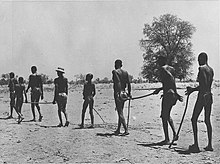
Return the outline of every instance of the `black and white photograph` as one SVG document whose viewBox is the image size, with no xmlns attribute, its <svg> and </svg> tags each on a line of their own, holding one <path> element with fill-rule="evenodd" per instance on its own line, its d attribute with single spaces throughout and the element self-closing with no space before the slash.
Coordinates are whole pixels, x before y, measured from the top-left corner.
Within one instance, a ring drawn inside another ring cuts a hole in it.
<svg viewBox="0 0 220 164">
<path fill-rule="evenodd" d="M 220 164 L 220 158 L 220 41 L 220 0 L 215 0 L 0 0 L 0 7 L 0 163 L 4 164 L 21 163 L 38 163 L 42 164 L 53 163 L 117 163 L 176 164 Z"/>
</svg>

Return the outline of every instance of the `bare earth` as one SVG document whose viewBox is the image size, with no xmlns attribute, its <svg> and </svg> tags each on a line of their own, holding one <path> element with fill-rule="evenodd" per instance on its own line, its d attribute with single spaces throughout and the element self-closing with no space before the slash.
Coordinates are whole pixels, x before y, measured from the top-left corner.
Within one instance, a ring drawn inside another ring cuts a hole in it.
<svg viewBox="0 0 220 164">
<path fill-rule="evenodd" d="M 197 93 L 193 93 L 190 97 L 189 105 L 183 125 L 176 145 L 169 149 L 168 145 L 162 146 L 154 144 L 164 139 L 162 126 L 160 117 L 160 105 L 161 103 L 160 94 L 132 101 L 129 128 L 130 135 L 125 137 L 111 135 L 117 126 L 117 116 L 114 105 L 112 85 L 96 85 L 97 94 L 95 98 L 95 108 L 106 122 L 105 124 L 95 112 L 95 129 L 86 128 L 82 129 L 77 128 L 80 122 L 82 105 L 83 101 L 82 96 L 82 86 L 72 86 L 69 93 L 67 110 L 71 124 L 67 127 L 56 128 L 58 124 L 57 105 L 41 105 L 41 110 L 44 117 L 42 122 L 30 122 L 32 116 L 30 108 L 30 104 L 24 104 L 22 111 L 25 118 L 21 125 L 17 124 L 16 119 L 5 119 L 9 111 L 9 94 L 5 86 L 0 88 L 0 163 L 150 163 L 154 164 L 159 163 L 167 163 L 171 164 L 184 163 L 208 164 L 213 163 L 220 164 L 220 158 L 220 95 L 219 84 L 213 84 L 213 90 L 214 100 L 213 109 L 211 117 L 213 128 L 213 142 L 214 152 L 209 152 L 202 150 L 207 144 L 207 135 L 203 112 L 198 120 L 200 153 L 188 154 L 184 152 L 193 141 L 192 129 L 190 120 Z M 161 86 L 159 84 L 132 84 L 132 93 L 133 97 L 147 94 L 153 91 L 144 89 Z M 184 96 L 184 102 L 178 102 L 171 112 L 177 130 L 178 129 L 186 102 L 186 96 Z M 52 101 L 53 95 L 52 86 L 47 86 L 45 93 L 45 101 Z M 85 123 L 87 127 L 90 125 L 90 117 L 87 110 Z M 128 102 L 126 102 L 124 112 L 127 121 L 127 110 Z M 184 88 L 177 91 L 182 95 L 184 95 Z M 178 84 L 178 87 L 183 88 L 188 84 Z M 172 139 L 171 129 L 169 129 L 170 138 Z M 13 117 L 18 117 L 14 111 Z"/>
</svg>

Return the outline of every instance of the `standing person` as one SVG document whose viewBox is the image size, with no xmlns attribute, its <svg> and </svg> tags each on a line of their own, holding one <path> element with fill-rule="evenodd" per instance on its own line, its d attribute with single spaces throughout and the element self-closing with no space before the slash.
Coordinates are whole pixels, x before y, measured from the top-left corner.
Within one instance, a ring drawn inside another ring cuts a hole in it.
<svg viewBox="0 0 220 164">
<path fill-rule="evenodd" d="M 38 75 L 37 72 L 37 68 L 36 66 L 32 66 L 31 69 L 32 74 L 29 77 L 29 81 L 28 86 L 26 92 L 27 93 L 30 87 L 31 89 L 31 106 L 33 117 L 34 118 L 30 121 L 36 121 L 35 116 L 35 105 L 37 109 L 39 114 L 39 121 L 41 121 L 43 117 L 40 111 L 39 100 L 44 98 L 43 95 L 43 85 L 41 77 L 41 75 Z"/>
<path fill-rule="evenodd" d="M 84 123 L 85 113 L 88 106 L 89 104 L 89 111 L 91 119 L 91 126 L 88 128 L 94 128 L 94 120 L 93 109 L 94 101 L 93 97 L 94 97 L 96 93 L 95 88 L 95 84 L 92 83 L 92 81 L 93 75 L 90 73 L 86 75 L 86 81 L 84 85 L 83 91 L 83 95 L 84 103 L 83 102 L 82 116 L 81 114 L 82 121 L 80 125 L 80 128 L 84 128 Z"/>
<path fill-rule="evenodd" d="M 25 103 L 27 103 L 27 96 L 25 90 L 24 80 L 23 77 L 19 77 L 18 82 L 20 83 L 16 84 L 15 89 L 16 104 L 15 107 L 19 117 L 18 118 L 18 125 L 24 118 L 22 117 L 21 110 L 23 103 L 24 100 L 23 95 L 24 93 L 25 97 Z"/>
<path fill-rule="evenodd" d="M 13 76 L 15 76 L 14 72 L 10 72 L 9 75 L 10 76 L 9 83 L 8 88 L 9 86 L 10 98 L 10 115 L 6 118 L 9 119 L 13 118 L 13 108 L 15 108 L 15 85 L 18 83 L 15 77 Z"/>
<path fill-rule="evenodd" d="M 208 62 L 208 58 L 207 53 L 204 52 L 200 53 L 198 57 L 199 69 L 197 80 L 199 82 L 199 86 L 195 88 L 189 87 L 188 88 L 186 92 L 187 96 L 188 95 L 195 91 L 198 91 L 198 94 L 196 102 L 194 108 L 191 120 L 192 121 L 192 125 L 194 138 L 194 144 L 189 146 L 189 151 L 195 153 L 201 151 L 199 150 L 198 141 L 198 131 L 197 124 L 198 118 L 203 108 L 204 108 L 205 112 L 204 118 L 207 129 L 208 139 L 208 143 L 207 147 L 203 148 L 207 151 L 213 151 L 212 144 L 212 127 L 210 119 L 212 107 L 213 100 L 211 90 L 211 86 L 213 81 L 214 73 L 213 69 L 208 65 L 207 60 Z"/>
<path fill-rule="evenodd" d="M 126 126 L 125 119 L 123 113 L 124 104 L 125 102 L 120 96 L 122 92 L 125 92 L 126 86 L 128 91 L 128 96 L 131 96 L 131 87 L 129 79 L 128 72 L 122 69 L 122 61 L 118 59 L 118 60 L 115 61 L 115 70 L 112 71 L 113 86 L 114 92 L 114 97 L 117 113 L 118 111 L 118 126 L 116 131 L 115 132 L 116 135 L 120 134 L 120 130 L 121 124 L 122 124 L 125 131 L 123 134 L 124 135 L 129 135 L 128 131 L 128 127 Z"/>
<path fill-rule="evenodd" d="M 53 104 L 57 103 L 58 107 L 58 114 L 60 122 L 57 126 L 58 127 L 59 127 L 63 126 L 62 117 L 61 113 L 62 111 L 65 117 L 66 121 L 66 122 L 64 126 L 67 126 L 69 125 L 69 123 L 66 111 L 67 98 L 68 92 L 68 80 L 63 75 L 65 72 L 63 68 L 58 67 L 56 70 L 57 72 L 58 78 L 57 78 L 54 80 L 55 88 Z"/>
<path fill-rule="evenodd" d="M 170 144 L 170 141 L 168 131 L 168 122 L 173 132 L 173 137 L 177 136 L 176 135 L 176 133 L 173 121 L 170 115 L 172 107 L 175 105 L 177 100 L 182 101 L 183 101 L 182 96 L 181 96 L 177 93 L 174 75 L 175 71 L 174 68 L 168 65 L 167 64 L 167 58 L 163 56 L 159 56 L 157 60 L 157 63 L 160 68 L 159 69 L 159 78 L 162 83 L 162 87 L 155 90 L 154 93 L 154 94 L 158 94 L 161 90 L 163 90 L 162 107 L 161 114 L 162 122 L 165 138 L 164 140 L 159 143 L 162 145 L 166 145 Z M 174 140 L 177 140 L 179 138 L 174 138 Z"/>
</svg>

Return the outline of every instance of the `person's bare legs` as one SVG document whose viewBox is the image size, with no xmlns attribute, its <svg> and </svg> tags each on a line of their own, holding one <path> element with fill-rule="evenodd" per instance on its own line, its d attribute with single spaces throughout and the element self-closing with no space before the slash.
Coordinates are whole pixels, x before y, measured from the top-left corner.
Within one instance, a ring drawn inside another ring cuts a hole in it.
<svg viewBox="0 0 220 164">
<path fill-rule="evenodd" d="M 117 109 L 118 113 L 118 127 L 116 131 L 116 133 L 120 133 L 120 131 L 121 125 L 122 125 L 125 131 L 123 134 L 126 135 L 130 134 L 128 133 L 128 129 L 126 124 L 124 114 L 123 115 L 124 102 L 119 102 L 121 101 L 117 102 L 120 104 L 117 105 L 119 109 Z"/>
<path fill-rule="evenodd" d="M 61 111 L 62 110 L 58 109 L 58 115 L 60 123 L 59 123 L 58 127 L 59 127 L 63 126 L 62 118 Z"/>
<path fill-rule="evenodd" d="M 199 151 L 198 138 L 198 129 L 197 124 L 198 118 L 203 108 L 203 103 L 199 97 L 198 97 L 194 107 L 193 114 L 191 119 L 193 132 L 194 139 L 194 143 L 191 147 L 193 148 L 191 149 L 198 149 Z"/>
<path fill-rule="evenodd" d="M 161 141 L 165 143 L 166 142 L 167 144 L 170 140 L 169 141 L 168 127 L 168 120 L 166 118 L 162 118 L 162 122 L 164 134 L 165 138 L 164 141 Z"/>
<path fill-rule="evenodd" d="M 88 106 L 88 102 L 86 99 L 83 104 L 83 107 L 81 117 L 81 123 L 80 127 L 83 128 L 84 127 L 84 123 L 85 113 Z"/>
<path fill-rule="evenodd" d="M 175 127 L 172 119 L 170 115 L 170 119 L 169 117 L 168 121 L 173 133 L 173 137 L 174 141 L 178 140 L 178 139 L 176 135 Z"/>
<path fill-rule="evenodd" d="M 207 129 L 208 140 L 208 144 L 206 148 L 204 149 L 208 151 L 213 151 L 212 144 L 212 127 L 210 118 L 211 112 L 212 104 L 208 105 L 205 107 L 205 122 Z"/>
<path fill-rule="evenodd" d="M 31 121 L 36 121 L 35 116 L 35 104 L 31 104 L 31 107 L 33 118 Z"/>
<path fill-rule="evenodd" d="M 163 97 L 162 102 L 162 108 L 161 115 L 163 128 L 164 134 L 165 139 L 160 143 L 163 144 L 169 144 L 170 140 L 169 138 L 168 127 L 168 123 L 169 123 L 173 131 L 174 127 L 173 122 L 170 116 L 170 112 L 172 107 L 172 105 L 170 105 L 169 99 L 166 98 L 168 97 Z"/>
<path fill-rule="evenodd" d="M 37 95 L 37 99 L 36 97 L 35 102 L 37 102 L 35 105 L 38 111 L 39 117 L 39 121 L 41 121 L 43 117 L 41 113 L 39 104 L 40 96 L 41 95 Z"/>
<path fill-rule="evenodd" d="M 89 111 L 91 119 L 91 126 L 89 127 L 93 128 L 94 126 L 94 119 L 93 108 L 94 100 L 92 99 L 91 101 L 90 99 L 89 106 L 90 111 Z"/>
<path fill-rule="evenodd" d="M 68 127 L 69 123 L 68 119 L 68 115 L 66 111 L 66 106 L 67 102 L 63 102 L 62 106 L 63 110 L 62 110 L 65 118 L 66 120 L 66 122 L 64 126 L 67 127 Z"/>
<path fill-rule="evenodd" d="M 13 115 L 12 117 L 13 113 L 13 108 L 15 107 L 11 105 L 10 108 L 10 114 L 8 118 L 13 118 Z"/>
</svg>

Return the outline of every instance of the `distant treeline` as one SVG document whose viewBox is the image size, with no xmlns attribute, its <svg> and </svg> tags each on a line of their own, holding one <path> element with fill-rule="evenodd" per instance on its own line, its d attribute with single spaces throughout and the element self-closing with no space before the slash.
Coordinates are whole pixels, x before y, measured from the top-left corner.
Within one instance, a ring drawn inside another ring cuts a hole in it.
<svg viewBox="0 0 220 164">
<path fill-rule="evenodd" d="M 85 82 L 85 76 L 87 75 L 79 74 L 78 75 L 74 75 L 75 80 L 70 80 L 69 83 L 72 84 L 84 84 Z M 154 83 L 159 81 L 150 81 L 141 77 L 135 78 L 131 75 L 129 75 L 130 82 L 133 83 Z M 109 77 L 104 77 L 103 79 L 99 78 L 93 79 L 93 82 L 96 84 L 100 84 L 98 83 L 104 84 L 108 84 L 113 82 L 112 79 L 107 78 Z M 9 81 L 9 73 L 5 73 L 7 74 L 2 74 L 1 77 L 0 81 L 0 85 L 8 85 Z M 45 74 L 41 74 L 41 79 L 42 77 L 43 84 L 53 84 L 53 79 L 49 77 L 49 76 Z M 189 79 L 185 81 L 180 81 L 183 82 L 193 82 L 196 80 Z M 26 78 L 25 83 L 28 83 L 28 79 L 27 80 Z M 17 74 L 15 77 L 16 78 L 18 78 Z"/>
</svg>

